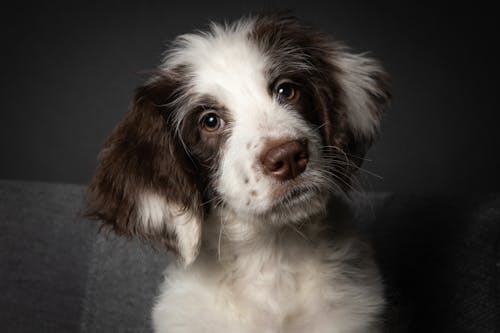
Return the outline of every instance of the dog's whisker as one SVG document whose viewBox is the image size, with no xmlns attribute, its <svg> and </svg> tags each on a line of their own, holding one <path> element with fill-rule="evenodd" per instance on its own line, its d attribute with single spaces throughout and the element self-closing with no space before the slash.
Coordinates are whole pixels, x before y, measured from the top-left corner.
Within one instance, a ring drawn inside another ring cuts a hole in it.
<svg viewBox="0 0 500 333">
<path fill-rule="evenodd" d="M 355 169 L 363 172 L 379 179 L 383 179 L 383 176 L 379 175 L 360 166 L 354 163 L 347 158 L 347 154 L 345 155 L 345 159 L 339 158 L 340 157 L 334 154 L 330 155 L 325 154 L 325 155 L 321 156 L 323 157 L 322 161 L 328 163 L 337 164 L 343 164 L 349 167 L 354 167 Z"/>
<path fill-rule="evenodd" d="M 329 163 L 334 165 L 338 165 L 350 167 L 354 167 L 355 169 L 365 173 L 369 175 L 382 180 L 384 177 L 366 169 L 357 165 L 352 163 L 346 162 L 343 160 L 325 159 L 324 161 L 325 163 Z"/>
<path fill-rule="evenodd" d="M 222 215 L 220 217 L 220 222 L 218 238 L 218 246 L 217 250 L 218 260 L 220 263 L 221 259 L 221 247 L 222 239 L 224 224 L 224 219 Z"/>
<path fill-rule="evenodd" d="M 321 147 L 321 151 L 331 151 L 332 148 L 338 151 L 340 151 L 340 150 L 344 152 L 344 154 L 350 157 L 354 158 L 367 162 L 373 162 L 373 160 L 368 158 L 355 155 L 348 153 L 344 151 L 340 148 L 336 146 L 327 145 Z"/>
<path fill-rule="evenodd" d="M 357 192 L 357 191 L 349 182 L 344 179 L 343 179 L 342 175 L 339 175 L 335 173 L 324 170 L 324 172 L 335 178 L 343 183 L 346 187 L 355 192 Z M 348 179 L 350 179 L 349 177 Z"/>
<path fill-rule="evenodd" d="M 344 192 L 340 186 L 339 184 L 338 184 L 333 180 L 325 175 L 321 175 L 320 177 L 319 175 L 320 180 L 321 180 L 329 186 L 331 186 L 331 189 L 336 191 L 337 192 Z"/>
<path fill-rule="evenodd" d="M 302 232 L 295 226 L 295 225 L 291 224 L 288 226 L 294 231 L 301 237 L 305 240 L 309 242 L 311 242 L 311 240 Z"/>
<path fill-rule="evenodd" d="M 203 202 L 201 205 L 201 206 L 205 206 L 214 202 L 216 202 L 216 203 L 223 198 L 220 197 L 220 195 L 217 195 L 212 198 Z"/>
<path fill-rule="evenodd" d="M 316 131 L 328 125 L 327 121 L 326 123 L 325 121 L 324 123 L 320 125 L 313 129 Z"/>
</svg>

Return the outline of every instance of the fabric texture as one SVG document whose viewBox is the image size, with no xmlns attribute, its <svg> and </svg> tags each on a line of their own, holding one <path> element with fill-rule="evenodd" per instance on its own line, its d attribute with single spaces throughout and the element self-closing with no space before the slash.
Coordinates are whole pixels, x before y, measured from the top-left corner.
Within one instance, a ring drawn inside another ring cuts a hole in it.
<svg viewBox="0 0 500 333">
<path fill-rule="evenodd" d="M 84 199 L 84 186 L 14 181 L 0 181 L 0 327 L 7 332 L 151 332 L 150 312 L 169 258 L 162 250 L 155 250 L 141 242 L 98 232 L 98 223 L 80 217 Z M 500 243 L 500 195 L 424 196 L 370 193 L 353 195 L 350 204 L 354 222 L 372 243 L 384 278 L 390 306 L 387 319 L 388 332 L 500 332 Z"/>
<path fill-rule="evenodd" d="M 162 273 L 168 264 L 167 254 L 163 253 L 137 241 L 131 241 L 111 235 L 104 235 L 100 234 L 96 239 L 93 245 L 85 297 L 82 311 L 81 332 L 151 332 L 152 328 L 150 315 L 159 286 L 162 280 Z"/>
<path fill-rule="evenodd" d="M 355 220 L 370 239 L 385 280 L 388 299 L 391 306 L 387 317 L 389 332 L 500 332 L 500 307 L 498 293 L 500 286 L 500 199 L 500 195 L 440 196 L 421 196 L 384 194 L 370 194 L 353 200 L 353 210 L 356 216 Z"/>
<path fill-rule="evenodd" d="M 0 186 L 0 327 L 3 332 L 75 332 L 79 331 L 82 303 L 86 286 L 86 279 L 89 266 L 91 248 L 96 232 L 96 227 L 78 217 L 83 198 L 83 187 L 72 185 L 1 181 Z"/>
</svg>

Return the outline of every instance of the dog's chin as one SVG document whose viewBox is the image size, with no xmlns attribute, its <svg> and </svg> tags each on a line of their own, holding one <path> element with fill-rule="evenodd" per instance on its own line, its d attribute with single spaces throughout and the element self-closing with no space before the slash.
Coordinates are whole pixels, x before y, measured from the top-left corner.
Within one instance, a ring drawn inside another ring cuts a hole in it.
<svg viewBox="0 0 500 333">
<path fill-rule="evenodd" d="M 241 202 L 229 200 L 223 200 L 217 204 L 217 208 L 221 213 L 225 212 L 237 219 L 251 223 L 262 223 L 266 225 L 270 224 L 279 226 L 294 223 L 301 223 L 325 213 L 328 201 L 331 195 L 330 191 L 325 187 L 309 182 L 290 182 L 282 184 L 274 184 L 265 199 L 253 202 L 249 205 L 241 206 Z"/>
<path fill-rule="evenodd" d="M 316 187 L 304 186 L 280 186 L 274 190 L 272 196 L 272 201 L 268 209 L 257 214 L 260 219 L 275 224 L 282 224 L 302 222 L 325 211 L 328 198 L 327 190 L 322 190 Z"/>
</svg>

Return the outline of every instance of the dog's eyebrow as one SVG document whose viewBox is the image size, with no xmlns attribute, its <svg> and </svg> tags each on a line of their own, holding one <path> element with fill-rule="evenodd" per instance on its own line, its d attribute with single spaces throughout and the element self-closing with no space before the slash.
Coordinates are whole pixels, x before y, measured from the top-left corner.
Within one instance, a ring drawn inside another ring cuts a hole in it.
<svg viewBox="0 0 500 333">
<path fill-rule="evenodd" d="M 191 109 L 194 110 L 204 110 L 209 109 L 226 110 L 225 106 L 221 103 L 214 97 L 210 95 L 200 95 L 192 97 L 191 102 Z"/>
</svg>

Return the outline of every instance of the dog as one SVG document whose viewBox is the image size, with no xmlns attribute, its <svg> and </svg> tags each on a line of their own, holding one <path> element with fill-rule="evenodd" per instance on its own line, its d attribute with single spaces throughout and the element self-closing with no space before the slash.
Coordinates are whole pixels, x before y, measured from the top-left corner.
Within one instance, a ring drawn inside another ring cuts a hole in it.
<svg viewBox="0 0 500 333">
<path fill-rule="evenodd" d="M 169 266 L 152 314 L 154 331 L 167 333 L 196 332 L 268 333 L 373 332 L 380 331 L 385 304 L 383 283 L 370 248 L 344 220 L 339 211 L 327 213 L 350 188 L 367 150 L 377 136 L 382 115 L 389 101 L 388 76 L 379 63 L 365 54 L 354 54 L 349 48 L 285 13 L 245 17 L 231 24 L 211 24 L 207 30 L 182 35 L 175 40 L 150 78 L 136 90 L 130 109 L 105 142 L 87 194 L 87 214 L 121 235 L 135 236 L 173 252 L 177 260 Z"/>
</svg>

